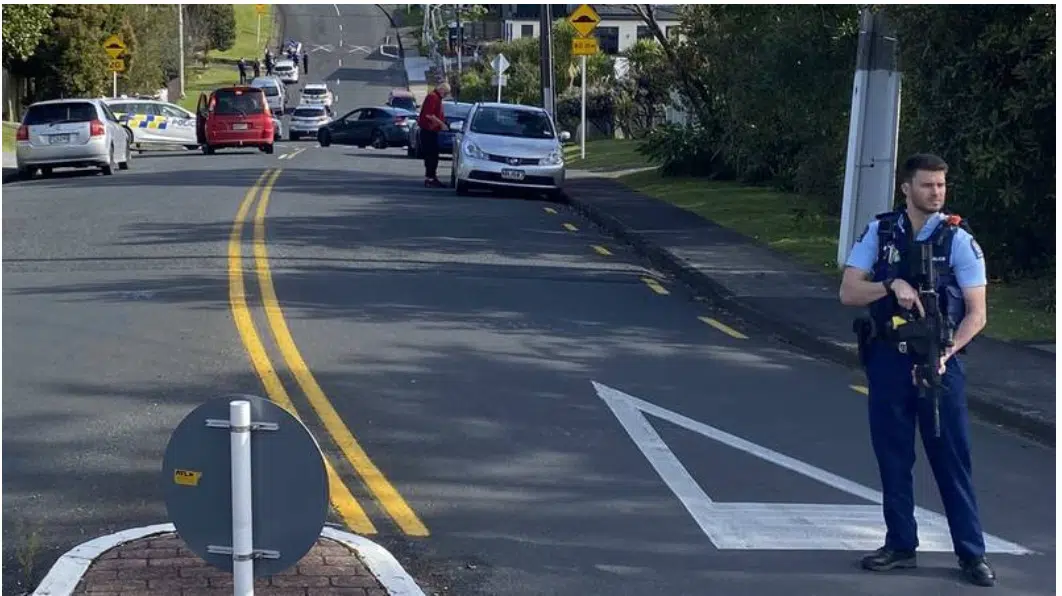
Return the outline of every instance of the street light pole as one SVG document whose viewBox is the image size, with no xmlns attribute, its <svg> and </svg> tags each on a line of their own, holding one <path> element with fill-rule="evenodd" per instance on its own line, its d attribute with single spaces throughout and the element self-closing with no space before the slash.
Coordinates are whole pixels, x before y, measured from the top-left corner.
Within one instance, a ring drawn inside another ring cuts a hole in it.
<svg viewBox="0 0 1062 596">
<path fill-rule="evenodd" d="M 184 30 L 183 7 L 182 3 L 177 5 L 178 15 L 178 30 L 179 46 L 179 95 L 182 100 L 185 96 L 185 69 L 184 60 L 185 56 L 184 45 Z"/>
<path fill-rule="evenodd" d="M 540 49 L 540 73 L 543 107 L 553 118 L 554 114 L 554 97 L 552 59 L 551 9 L 549 4 L 542 4 L 540 8 L 540 23 L 539 27 Z"/>
</svg>

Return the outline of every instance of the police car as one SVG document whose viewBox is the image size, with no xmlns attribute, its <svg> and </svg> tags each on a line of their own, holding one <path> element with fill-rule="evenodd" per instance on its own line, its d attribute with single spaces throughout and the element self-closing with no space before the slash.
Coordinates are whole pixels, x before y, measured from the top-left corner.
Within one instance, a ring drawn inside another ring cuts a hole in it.
<svg viewBox="0 0 1062 596">
<path fill-rule="evenodd" d="M 300 105 L 321 105 L 330 108 L 333 106 L 334 98 L 333 94 L 324 83 L 308 83 L 302 89 L 300 93 Z"/>
<path fill-rule="evenodd" d="M 126 124 L 133 133 L 134 148 L 140 149 L 146 146 L 166 146 L 181 145 L 188 149 L 197 149 L 199 145 L 196 138 L 196 121 L 195 114 L 177 105 L 159 100 L 131 98 L 118 98 L 103 100 L 118 118 L 121 123 Z"/>
</svg>

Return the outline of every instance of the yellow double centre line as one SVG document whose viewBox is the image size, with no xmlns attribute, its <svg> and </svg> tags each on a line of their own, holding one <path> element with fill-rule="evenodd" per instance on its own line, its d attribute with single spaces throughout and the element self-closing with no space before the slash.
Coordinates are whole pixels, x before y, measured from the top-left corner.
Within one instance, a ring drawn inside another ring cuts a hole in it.
<svg viewBox="0 0 1062 596">
<path fill-rule="evenodd" d="M 287 367 L 328 433 L 382 508 L 408 536 L 428 536 L 428 530 L 409 505 L 371 460 L 353 436 L 317 382 L 294 342 L 277 299 L 270 269 L 265 234 L 265 221 L 271 191 L 282 169 L 265 171 L 249 189 L 239 207 L 230 235 L 228 252 L 229 300 L 235 324 L 255 370 L 261 380 L 269 398 L 298 417 L 298 412 L 278 375 L 258 334 L 247 301 L 241 250 L 245 221 L 261 190 L 253 225 L 253 255 L 262 304 L 271 333 Z M 329 482 L 330 500 L 346 525 L 355 532 L 370 534 L 376 532 L 374 525 L 329 461 L 325 458 Z"/>
</svg>

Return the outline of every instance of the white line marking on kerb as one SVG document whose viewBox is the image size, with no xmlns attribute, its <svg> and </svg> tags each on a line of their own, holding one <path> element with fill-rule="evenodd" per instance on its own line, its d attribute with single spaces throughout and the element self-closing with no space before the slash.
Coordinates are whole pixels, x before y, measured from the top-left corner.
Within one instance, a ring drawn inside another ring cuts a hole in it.
<svg viewBox="0 0 1062 596">
<path fill-rule="evenodd" d="M 338 28 L 341 33 L 343 30 L 343 26 L 340 22 L 340 24 L 338 24 Z"/>
<path fill-rule="evenodd" d="M 107 551 L 128 542 L 177 531 L 172 523 L 166 523 L 130 529 L 94 539 L 78 545 L 61 556 L 52 567 L 31 596 L 66 596 L 71 595 L 92 563 Z M 391 596 L 426 596 L 412 578 L 389 552 L 381 546 L 365 538 L 329 527 L 324 527 L 320 536 L 340 543 L 356 551 L 370 572 Z"/>
<path fill-rule="evenodd" d="M 337 16 L 341 16 L 338 4 L 333 4 L 334 8 L 336 12 Z"/>
</svg>

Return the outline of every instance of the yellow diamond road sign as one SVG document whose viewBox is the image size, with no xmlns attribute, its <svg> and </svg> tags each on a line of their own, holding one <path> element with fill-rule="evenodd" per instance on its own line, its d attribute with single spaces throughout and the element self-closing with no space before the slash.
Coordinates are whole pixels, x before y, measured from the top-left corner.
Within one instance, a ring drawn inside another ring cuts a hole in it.
<svg viewBox="0 0 1062 596">
<path fill-rule="evenodd" d="M 582 38 L 589 36 L 601 21 L 599 15 L 589 5 L 583 4 L 571 14 L 568 20 Z"/>
<path fill-rule="evenodd" d="M 268 5 L 264 4 L 256 4 L 255 6 L 257 15 L 263 15 L 267 14 L 268 10 Z"/>
<path fill-rule="evenodd" d="M 112 35 L 103 43 L 103 47 L 110 57 L 116 59 L 125 51 L 126 46 L 120 37 L 116 35 Z"/>
</svg>

